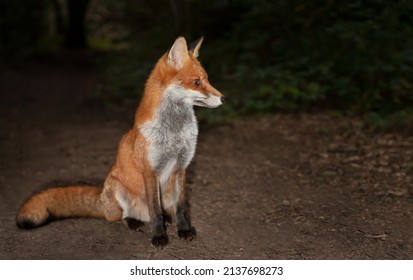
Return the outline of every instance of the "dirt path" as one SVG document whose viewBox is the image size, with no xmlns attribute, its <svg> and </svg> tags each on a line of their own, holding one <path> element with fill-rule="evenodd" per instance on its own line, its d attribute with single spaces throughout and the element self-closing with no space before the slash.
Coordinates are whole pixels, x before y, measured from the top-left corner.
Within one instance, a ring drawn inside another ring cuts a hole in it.
<svg viewBox="0 0 413 280">
<path fill-rule="evenodd" d="M 122 113 L 96 108 L 89 110 L 84 98 L 93 87 L 95 79 L 89 66 L 75 67 L 36 66 L 21 70 L 6 71 L 0 74 L 0 214 L 0 259 L 413 259 L 413 139 L 395 134 L 370 134 L 362 131 L 355 120 L 335 119 L 326 115 L 275 116 L 239 121 L 232 125 L 201 131 L 196 159 L 191 167 L 190 182 L 193 223 L 198 232 L 197 239 L 190 243 L 182 242 L 176 235 L 174 227 L 169 228 L 170 245 L 164 250 L 150 247 L 150 228 L 143 233 L 130 231 L 121 223 L 111 224 L 101 220 L 85 219 L 62 220 L 38 229 L 27 231 L 17 229 L 13 219 L 20 205 L 30 194 L 56 182 L 92 181 L 101 182 L 112 164 L 120 136 L 131 126 L 133 110 Z"/>
</svg>

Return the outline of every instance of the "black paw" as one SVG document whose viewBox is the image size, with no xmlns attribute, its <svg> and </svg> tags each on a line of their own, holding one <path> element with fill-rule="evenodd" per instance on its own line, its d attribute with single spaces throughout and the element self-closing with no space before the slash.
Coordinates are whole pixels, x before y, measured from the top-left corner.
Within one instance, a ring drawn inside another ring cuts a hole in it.
<svg viewBox="0 0 413 280">
<path fill-rule="evenodd" d="M 129 229 L 137 231 L 144 232 L 145 223 L 139 220 L 133 218 L 127 217 L 126 216 L 125 220 Z"/>
<path fill-rule="evenodd" d="M 151 243 L 154 247 L 161 248 L 165 248 L 168 243 L 168 237 L 165 233 L 165 235 L 156 235 L 152 237 Z"/>
<path fill-rule="evenodd" d="M 178 236 L 188 242 L 192 241 L 195 238 L 196 234 L 196 229 L 193 227 L 188 228 L 190 229 L 182 230 L 178 230 Z"/>
</svg>

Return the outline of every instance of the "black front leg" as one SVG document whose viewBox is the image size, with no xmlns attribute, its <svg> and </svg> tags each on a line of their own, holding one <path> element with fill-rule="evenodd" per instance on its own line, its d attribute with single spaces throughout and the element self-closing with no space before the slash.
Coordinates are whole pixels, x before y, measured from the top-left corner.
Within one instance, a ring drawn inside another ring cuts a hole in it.
<svg viewBox="0 0 413 280">
<path fill-rule="evenodd" d="M 196 230 L 192 225 L 191 227 L 190 219 L 188 213 L 185 208 L 178 208 L 177 211 L 177 220 L 178 236 L 186 241 L 191 241 L 195 238 L 196 234 Z"/>
<path fill-rule="evenodd" d="M 185 170 L 177 173 L 177 186 L 180 191 L 180 196 L 178 200 L 176 215 L 177 222 L 178 236 L 189 242 L 193 240 L 196 236 L 196 232 L 195 227 L 191 226 L 191 222 L 189 212 L 189 206 L 186 200 L 185 193 L 186 182 L 185 175 Z"/>
<path fill-rule="evenodd" d="M 165 247 L 168 243 L 168 237 L 165 230 L 165 226 L 163 216 L 162 214 L 157 216 L 153 219 L 153 233 L 151 242 L 153 246 L 158 247 Z"/>
<path fill-rule="evenodd" d="M 165 247 L 168 242 L 168 237 L 164 226 L 164 222 L 161 204 L 160 193 L 159 181 L 155 175 L 151 172 L 147 172 L 144 174 L 145 182 L 146 197 L 150 215 L 152 220 L 153 228 L 152 240 L 151 241 L 152 245 L 156 247 Z"/>
</svg>

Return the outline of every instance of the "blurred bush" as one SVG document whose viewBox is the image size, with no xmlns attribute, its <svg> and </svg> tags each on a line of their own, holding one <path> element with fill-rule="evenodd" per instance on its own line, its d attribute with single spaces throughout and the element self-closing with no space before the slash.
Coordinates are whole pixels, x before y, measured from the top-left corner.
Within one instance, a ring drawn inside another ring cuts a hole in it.
<svg viewBox="0 0 413 280">
<path fill-rule="evenodd" d="M 102 79 L 95 93 L 111 103 L 137 102 L 152 67 L 161 54 L 166 51 L 176 37 L 182 35 L 192 41 L 204 34 L 205 39 L 200 58 L 210 77 L 211 82 L 228 97 L 228 102 L 218 110 L 200 110 L 201 117 L 208 122 L 216 122 L 247 114 L 257 114 L 280 111 L 328 109 L 351 115 L 365 115 L 370 122 L 393 123 L 386 119 L 411 119 L 413 99 L 412 89 L 413 83 L 413 1 L 409 0 L 313 0 L 261 0 L 257 1 L 237 0 L 169 0 L 147 1 L 125 0 L 96 0 L 91 2 L 87 18 L 89 45 L 102 53 L 96 57 Z M 30 38 L 38 35 L 20 27 L 14 34 L 6 33 L 8 38 L 14 38 L 5 46 L 0 44 L 0 52 L 11 51 L 16 48 L 13 44 L 22 45 Z M 19 18 L 32 22 L 38 13 L 17 12 Z M 17 20 L 11 15 L 0 17 L 0 27 L 3 33 L 5 21 L 14 24 Z M 18 12 L 22 1 L 9 0 Z M 42 11 L 38 6 L 33 11 Z M 28 5 L 35 1 L 27 0 Z"/>
<path fill-rule="evenodd" d="M 413 2 L 408 0 L 384 1 L 380 0 L 320 1 L 264 1 L 229 0 L 217 1 L 192 0 L 166 1 L 124 1 L 117 1 L 118 21 L 127 29 L 129 49 L 110 57 L 106 73 L 108 83 L 102 87 L 121 99 L 125 96 L 132 97 L 143 90 L 143 83 L 157 58 L 178 35 L 182 34 L 191 39 L 195 39 L 200 35 L 205 35 L 206 39 L 201 54 L 201 61 L 210 74 L 212 82 L 228 97 L 228 102 L 220 112 L 204 113 L 212 122 L 240 115 L 303 109 L 310 110 L 331 109 L 350 114 L 367 114 L 372 112 L 381 116 L 411 114 L 413 101 L 412 86 L 413 78 Z"/>
</svg>

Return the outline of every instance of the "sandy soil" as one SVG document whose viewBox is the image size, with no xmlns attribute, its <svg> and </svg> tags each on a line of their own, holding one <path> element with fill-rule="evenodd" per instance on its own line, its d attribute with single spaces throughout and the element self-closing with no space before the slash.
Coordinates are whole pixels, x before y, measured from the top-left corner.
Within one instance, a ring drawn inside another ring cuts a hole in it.
<svg viewBox="0 0 413 280">
<path fill-rule="evenodd" d="M 168 229 L 170 244 L 164 250 L 150 247 L 151 231 L 149 225 L 143 233 L 130 230 L 122 224 L 90 219 L 70 219 L 58 221 L 34 230 L 20 230 L 15 225 L 15 215 L 22 202 L 33 193 L 53 185 L 81 181 L 101 183 L 112 164 L 120 136 L 131 126 L 134 109 L 114 110 L 91 104 L 87 97 L 96 82 L 90 65 L 78 63 L 74 65 L 36 65 L 0 72 L 0 259 L 413 259 L 413 138 L 396 134 L 373 133 L 363 130 L 357 120 L 337 118 L 324 114 L 276 115 L 253 119 L 241 120 L 231 124 L 201 131 L 197 153 L 189 174 L 190 199 L 193 224 L 197 229 L 198 235 L 194 241 L 187 243 L 178 238 L 173 225 Z"/>
</svg>

